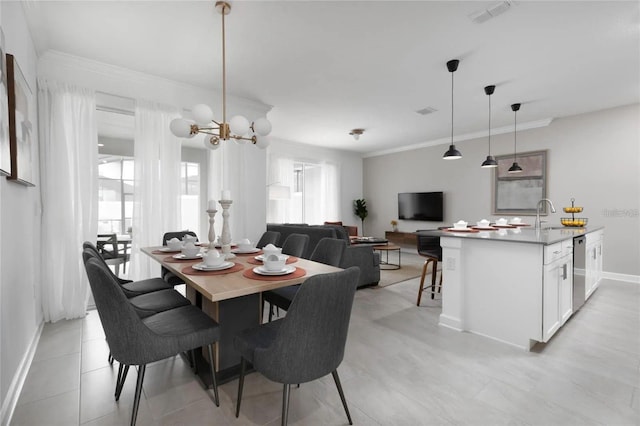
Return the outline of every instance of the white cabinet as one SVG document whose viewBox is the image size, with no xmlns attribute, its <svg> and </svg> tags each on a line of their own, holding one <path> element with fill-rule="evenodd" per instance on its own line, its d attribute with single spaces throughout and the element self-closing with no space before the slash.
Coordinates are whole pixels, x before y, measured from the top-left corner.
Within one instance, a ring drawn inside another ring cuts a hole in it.
<svg viewBox="0 0 640 426">
<path fill-rule="evenodd" d="M 573 279 L 572 241 L 568 240 L 545 247 L 544 257 L 542 319 L 542 341 L 547 342 L 555 333 L 568 319 L 572 313 Z"/>
<path fill-rule="evenodd" d="M 602 278 L 603 262 L 603 231 L 599 230 L 586 235 L 586 248 L 585 271 L 585 287 L 586 299 L 596 290 Z"/>
</svg>

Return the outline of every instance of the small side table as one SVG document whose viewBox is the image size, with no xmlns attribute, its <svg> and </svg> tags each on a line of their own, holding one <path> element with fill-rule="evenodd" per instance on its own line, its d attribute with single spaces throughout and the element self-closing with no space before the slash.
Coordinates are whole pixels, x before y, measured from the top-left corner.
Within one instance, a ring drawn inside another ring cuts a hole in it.
<svg viewBox="0 0 640 426">
<path fill-rule="evenodd" d="M 394 244 L 386 244 L 382 245 L 375 245 L 372 247 L 373 249 L 381 252 L 381 264 L 381 269 L 388 270 L 396 270 L 401 268 L 401 247 Z M 389 251 L 397 251 L 398 255 L 398 264 L 389 263 Z M 385 259 L 386 260 L 382 261 L 382 252 L 385 252 Z M 384 269 L 382 266 L 386 266 Z"/>
</svg>

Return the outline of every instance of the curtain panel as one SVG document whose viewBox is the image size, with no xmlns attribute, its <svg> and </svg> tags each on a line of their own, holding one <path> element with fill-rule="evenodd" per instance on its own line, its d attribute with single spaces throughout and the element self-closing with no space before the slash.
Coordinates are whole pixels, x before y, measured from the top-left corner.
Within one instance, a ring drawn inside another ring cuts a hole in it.
<svg viewBox="0 0 640 426">
<path fill-rule="evenodd" d="M 84 317 L 86 310 L 89 288 L 81 254 L 83 241 L 95 241 L 97 233 L 98 190 L 97 167 L 98 150 L 95 93 L 91 90 L 75 87 L 67 84 L 38 80 L 39 145 L 40 155 L 42 211 L 42 242 L 41 247 L 42 305 L 45 322 Z"/>
<path fill-rule="evenodd" d="M 170 132 L 169 125 L 171 120 L 180 116 L 177 108 L 137 99 L 135 112 L 134 161 L 134 197 L 132 219 L 132 244 L 130 270 L 130 278 L 136 280 L 159 275 L 159 266 L 140 251 L 140 247 L 161 245 L 164 232 L 179 230 L 180 222 L 181 141 Z"/>
</svg>

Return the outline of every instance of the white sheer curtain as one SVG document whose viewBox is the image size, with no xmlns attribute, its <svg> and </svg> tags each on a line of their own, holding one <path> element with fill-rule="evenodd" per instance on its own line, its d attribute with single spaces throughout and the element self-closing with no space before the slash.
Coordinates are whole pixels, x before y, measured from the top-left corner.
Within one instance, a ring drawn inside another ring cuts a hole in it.
<svg viewBox="0 0 640 426">
<path fill-rule="evenodd" d="M 180 185 L 181 141 L 169 131 L 169 122 L 180 115 L 176 108 L 145 101 L 137 100 L 135 111 L 134 162 L 134 198 L 132 224 L 132 242 L 130 278 L 135 280 L 159 275 L 159 266 L 146 255 L 140 252 L 140 247 L 162 245 L 162 236 L 166 231 L 179 231 L 180 217 Z"/>
<path fill-rule="evenodd" d="M 291 214 L 291 199 L 294 189 L 294 159 L 283 157 L 273 155 L 269 157 L 267 184 L 268 203 L 267 210 L 267 222 L 272 223 L 281 223 L 290 222 Z"/>
<path fill-rule="evenodd" d="M 340 179 L 338 166 L 336 164 L 328 162 L 323 162 L 321 166 L 320 196 L 322 209 L 323 210 L 322 215 L 323 221 L 340 221 L 344 219 L 339 216 L 340 184 Z"/>
<path fill-rule="evenodd" d="M 97 233 L 98 186 L 97 173 L 97 162 L 98 154 L 95 92 L 70 85 L 40 80 L 38 84 L 39 136 L 41 178 L 40 182 L 42 202 L 42 241 L 40 254 L 42 274 L 42 305 L 45 321 L 78 318 L 85 315 L 89 289 L 81 254 L 83 241 L 95 241 Z"/>
</svg>

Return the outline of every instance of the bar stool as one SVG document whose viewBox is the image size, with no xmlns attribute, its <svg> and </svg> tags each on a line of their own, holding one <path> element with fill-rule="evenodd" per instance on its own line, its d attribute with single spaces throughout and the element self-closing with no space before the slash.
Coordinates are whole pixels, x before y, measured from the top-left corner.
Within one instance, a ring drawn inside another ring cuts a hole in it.
<svg viewBox="0 0 640 426">
<path fill-rule="evenodd" d="M 425 231 L 433 231 L 431 230 L 416 230 L 417 240 L 417 248 L 418 254 L 426 258 L 423 268 L 420 283 L 417 299 L 417 306 L 420 306 L 421 299 L 424 288 L 424 283 L 429 264 L 432 265 L 431 294 L 431 298 L 434 299 L 436 288 L 436 278 L 438 262 L 442 261 L 442 249 L 440 245 L 440 236 L 421 235 L 420 232 Z M 442 274 L 441 274 L 437 290 L 440 294 L 442 285 Z"/>
</svg>

